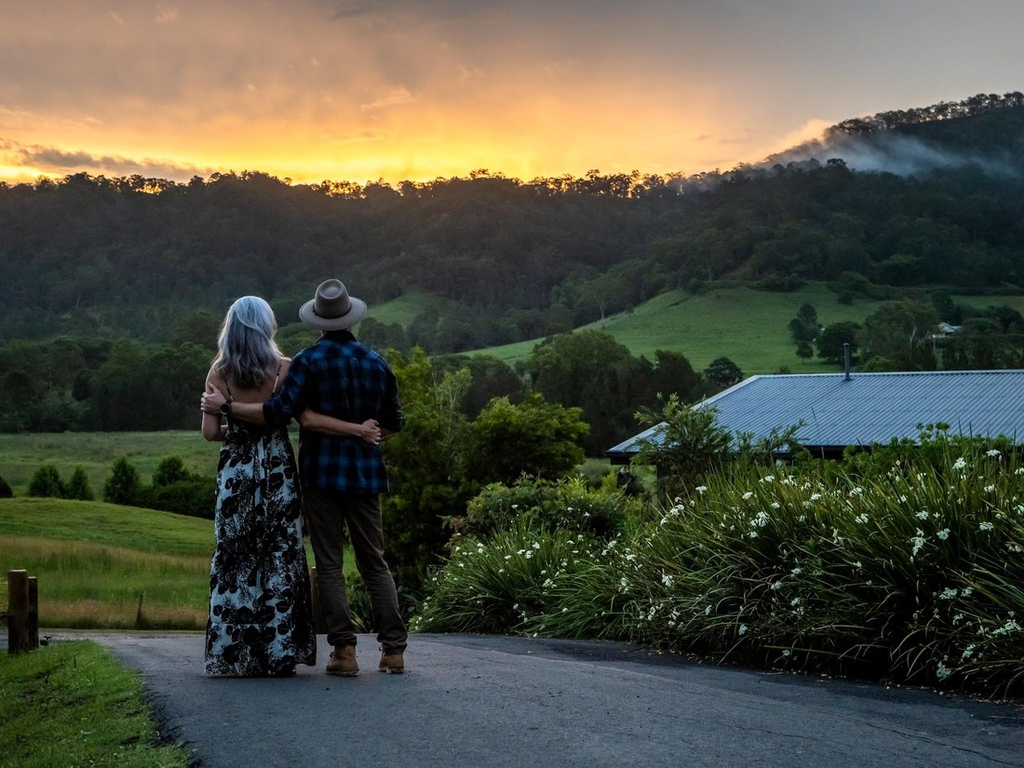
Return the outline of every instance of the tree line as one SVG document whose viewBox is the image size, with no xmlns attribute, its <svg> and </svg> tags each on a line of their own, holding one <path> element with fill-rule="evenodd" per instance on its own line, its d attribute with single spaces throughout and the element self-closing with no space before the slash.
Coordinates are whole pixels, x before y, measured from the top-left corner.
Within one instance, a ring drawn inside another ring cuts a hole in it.
<svg viewBox="0 0 1024 768">
<path fill-rule="evenodd" d="M 1024 176 L 1012 150 L 1024 146 L 1024 108 L 1012 93 L 998 99 L 975 97 L 957 108 L 877 118 L 879 125 L 931 130 L 930 139 L 941 144 L 944 135 L 960 150 L 1005 148 L 1016 174 L 988 175 L 979 165 L 951 168 L 913 177 L 851 171 L 841 158 L 682 176 L 599 173 L 524 181 L 481 170 L 467 177 L 395 184 L 332 182 L 299 186 L 262 173 L 216 174 L 182 183 L 136 176 L 111 179 L 80 174 L 34 184 L 0 185 L 0 341 L 76 336 L 168 343 L 179 333 L 182 318 L 198 312 L 218 317 L 237 296 L 252 293 L 266 297 L 284 319 L 326 275 L 342 275 L 357 294 L 376 304 L 412 292 L 436 298 L 409 325 L 373 330 L 398 349 L 423 348 L 431 354 L 453 353 L 558 334 L 636 305 L 668 288 L 698 289 L 725 279 L 785 291 L 808 281 L 830 281 L 852 296 L 865 283 L 894 287 L 937 286 L 981 292 L 1017 291 L 1024 282 Z"/>
</svg>

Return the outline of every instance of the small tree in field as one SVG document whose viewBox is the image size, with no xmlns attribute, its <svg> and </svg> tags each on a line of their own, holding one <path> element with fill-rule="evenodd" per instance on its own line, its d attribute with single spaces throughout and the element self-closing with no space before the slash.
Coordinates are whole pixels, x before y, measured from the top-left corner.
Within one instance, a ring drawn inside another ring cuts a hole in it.
<svg viewBox="0 0 1024 768">
<path fill-rule="evenodd" d="M 60 498 L 65 496 L 66 491 L 55 464 L 48 463 L 40 466 L 32 478 L 28 490 L 28 496 L 35 497 Z"/>
<path fill-rule="evenodd" d="M 13 498 L 13 492 L 10 485 L 6 481 L 4 478 L 0 477 L 0 498 Z"/>
<path fill-rule="evenodd" d="M 126 457 L 122 457 L 114 463 L 111 477 L 107 481 L 104 486 L 104 502 L 125 505 L 137 505 L 141 499 L 143 491 L 139 475 L 135 467 L 129 463 Z"/>
<path fill-rule="evenodd" d="M 66 498 L 80 500 L 91 501 L 95 498 L 87 475 L 84 468 L 80 465 L 75 467 L 72 475 L 67 485 L 65 494 Z"/>
</svg>

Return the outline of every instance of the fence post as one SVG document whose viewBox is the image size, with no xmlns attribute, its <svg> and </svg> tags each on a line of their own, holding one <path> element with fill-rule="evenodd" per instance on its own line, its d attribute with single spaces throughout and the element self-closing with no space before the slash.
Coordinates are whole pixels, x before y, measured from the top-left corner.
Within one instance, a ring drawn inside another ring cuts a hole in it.
<svg viewBox="0 0 1024 768">
<path fill-rule="evenodd" d="M 8 654 L 15 654 L 29 650 L 28 628 L 29 618 L 29 587 L 28 572 L 24 570 L 11 570 L 7 572 L 8 594 Z"/>
<path fill-rule="evenodd" d="M 39 622 L 38 599 L 38 578 L 30 576 L 28 579 L 29 595 L 28 614 L 28 636 L 29 650 L 37 650 L 39 647 Z"/>
</svg>

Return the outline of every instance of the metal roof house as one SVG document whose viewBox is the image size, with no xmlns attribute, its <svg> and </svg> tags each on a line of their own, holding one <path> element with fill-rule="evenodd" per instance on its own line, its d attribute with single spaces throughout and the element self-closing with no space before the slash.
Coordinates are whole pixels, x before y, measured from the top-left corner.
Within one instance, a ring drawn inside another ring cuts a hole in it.
<svg viewBox="0 0 1024 768">
<path fill-rule="evenodd" d="M 949 433 L 993 437 L 1001 435 L 1024 443 L 1024 370 L 989 370 L 985 371 L 953 371 L 768 375 L 754 376 L 692 407 L 717 409 L 717 422 L 733 434 L 752 433 L 756 439 L 768 436 L 773 429 L 787 429 L 801 423 L 795 439 L 815 455 L 837 459 L 848 445 L 865 447 L 899 438 L 916 439 L 920 433 L 919 424 L 949 423 Z M 606 451 L 613 463 L 627 463 L 637 452 L 637 440 L 658 440 L 659 424 Z"/>
</svg>

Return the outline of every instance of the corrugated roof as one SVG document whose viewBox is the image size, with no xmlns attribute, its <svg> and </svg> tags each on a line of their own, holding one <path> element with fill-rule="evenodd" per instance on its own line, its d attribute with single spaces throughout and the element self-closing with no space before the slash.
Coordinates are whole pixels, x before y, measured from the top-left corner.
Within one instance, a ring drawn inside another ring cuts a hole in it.
<svg viewBox="0 0 1024 768">
<path fill-rule="evenodd" d="M 694 406 L 717 408 L 718 423 L 733 433 L 753 433 L 756 438 L 767 437 L 773 429 L 786 429 L 803 421 L 796 440 L 808 447 L 838 447 L 884 443 L 894 438 L 918 438 L 918 424 L 949 423 L 951 433 L 984 436 L 1005 436 L 1024 441 L 1024 370 L 880 373 L 852 373 L 849 379 L 843 374 L 768 375 L 754 376 Z M 610 456 L 634 454 L 636 440 L 657 435 L 658 425 L 608 450 Z"/>
</svg>

